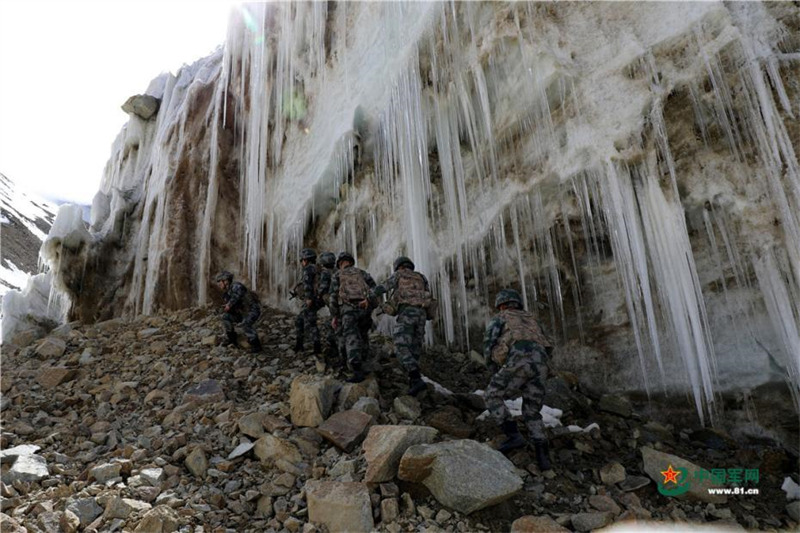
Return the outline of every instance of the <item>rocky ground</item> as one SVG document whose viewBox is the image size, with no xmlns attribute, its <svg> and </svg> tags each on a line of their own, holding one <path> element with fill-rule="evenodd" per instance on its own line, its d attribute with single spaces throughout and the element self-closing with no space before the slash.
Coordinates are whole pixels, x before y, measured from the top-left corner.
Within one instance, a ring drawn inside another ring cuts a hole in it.
<svg viewBox="0 0 800 533">
<path fill-rule="evenodd" d="M 345 384 L 341 373 L 293 352 L 293 316 L 270 310 L 258 326 L 266 352 L 255 357 L 243 349 L 219 346 L 219 319 L 209 307 L 126 321 L 119 319 L 93 325 L 70 324 L 23 348 L 2 350 L 2 532 L 11 531 L 303 531 L 341 530 L 420 531 L 589 531 L 622 521 L 644 526 L 650 522 L 712 523 L 740 529 L 794 530 L 800 520 L 800 499 L 789 502 L 781 486 L 788 475 L 797 481 L 798 457 L 764 432 L 755 436 L 699 427 L 689 409 L 665 407 L 586 390 L 576 376 L 558 372 L 549 381 L 546 405 L 560 410 L 560 426 L 550 428 L 554 470 L 541 473 L 529 451 L 518 451 L 506 459 L 492 448 L 502 437 L 491 423 L 475 419 L 483 411 L 481 397 L 468 393 L 484 386 L 490 373 L 470 355 L 433 347 L 424 356 L 423 373 L 446 389 L 431 385 L 419 400 L 403 395 L 407 385 L 386 338 L 372 336 L 371 378 L 359 385 Z M 683 497 L 665 497 L 656 490 L 666 463 L 687 468 L 758 470 L 758 495 L 711 496 L 699 482 Z"/>
</svg>

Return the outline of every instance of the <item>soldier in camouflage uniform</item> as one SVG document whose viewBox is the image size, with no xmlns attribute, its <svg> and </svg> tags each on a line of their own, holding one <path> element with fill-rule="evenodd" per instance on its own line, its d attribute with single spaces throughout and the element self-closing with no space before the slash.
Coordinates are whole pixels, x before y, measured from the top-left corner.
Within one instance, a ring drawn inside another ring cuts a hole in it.
<svg viewBox="0 0 800 533">
<path fill-rule="evenodd" d="M 302 277 L 300 282 L 295 286 L 296 294 L 302 298 L 302 308 L 295 319 L 296 333 L 296 340 L 294 351 L 298 353 L 303 352 L 304 333 L 309 332 L 313 345 L 314 354 L 318 356 L 321 352 L 320 336 L 317 324 L 317 312 L 320 306 L 317 292 L 318 278 L 318 272 L 316 264 L 316 253 L 313 249 L 307 248 L 301 251 L 300 259 L 302 266 Z"/>
<path fill-rule="evenodd" d="M 339 331 L 339 335 L 343 340 L 348 364 L 353 374 L 348 382 L 362 382 L 366 377 L 362 368 L 363 357 L 366 355 L 364 337 L 371 324 L 371 313 L 375 306 L 375 298 L 372 290 L 376 285 L 369 273 L 354 266 L 355 261 L 352 255 L 347 252 L 343 252 L 338 255 L 336 266 L 338 270 L 333 274 L 329 293 L 329 308 L 333 317 L 332 326 Z"/>
<path fill-rule="evenodd" d="M 394 262 L 394 273 L 383 283 L 376 288 L 375 293 L 379 296 L 388 292 L 388 302 L 383 306 L 387 314 L 395 316 L 396 320 L 393 335 L 396 357 L 408 373 L 410 385 L 408 394 L 415 396 L 427 388 L 421 377 L 419 363 L 423 350 L 426 321 L 430 318 L 428 308 L 433 303 L 428 280 L 424 275 L 415 271 L 415 265 L 411 259 L 401 255 Z"/>
<path fill-rule="evenodd" d="M 511 417 L 503 399 L 523 396 L 522 415 L 534 445 L 537 462 L 542 470 L 550 470 L 549 449 L 540 412 L 545 392 L 545 383 L 549 373 L 548 360 L 553 348 L 552 342 L 545 334 L 533 315 L 525 311 L 519 293 L 512 289 L 503 289 L 496 296 L 495 307 L 500 311 L 487 326 L 484 339 L 484 357 L 488 362 L 489 358 L 501 367 L 494 375 L 486 389 L 485 402 L 491 416 L 502 428 L 508 438 L 498 449 L 503 453 L 527 445 L 519 430 L 517 424 Z"/>
<path fill-rule="evenodd" d="M 250 345 L 252 354 L 262 352 L 262 346 L 259 338 L 253 326 L 260 316 L 261 308 L 257 296 L 240 282 L 233 282 L 233 274 L 225 270 L 215 277 L 218 287 L 224 292 L 223 297 L 225 304 L 222 320 L 226 336 L 225 345 L 238 346 L 238 339 L 234 324 L 239 323 L 242 327 Z"/>
<path fill-rule="evenodd" d="M 320 265 L 319 274 L 320 278 L 319 283 L 320 306 L 329 306 L 329 298 L 330 287 L 335 268 L 336 256 L 330 252 L 325 252 L 319 256 L 319 261 Z M 338 360 L 339 354 L 338 338 L 335 331 L 328 322 L 323 321 L 320 327 L 325 331 L 328 347 L 326 354 L 328 360 L 334 362 Z"/>
</svg>

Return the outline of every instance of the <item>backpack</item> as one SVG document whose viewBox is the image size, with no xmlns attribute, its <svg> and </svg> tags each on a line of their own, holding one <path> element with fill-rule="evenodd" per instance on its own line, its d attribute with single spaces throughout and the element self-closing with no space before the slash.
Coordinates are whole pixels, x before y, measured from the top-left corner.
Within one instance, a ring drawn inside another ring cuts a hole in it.
<svg viewBox="0 0 800 533">
<path fill-rule="evenodd" d="M 542 330 L 538 322 L 532 314 L 520 309 L 508 309 L 500 311 L 499 316 L 506 322 L 502 333 L 491 353 L 492 359 L 500 365 L 504 365 L 511 347 L 518 341 L 529 341 L 537 343 L 545 349 L 549 355 L 552 350 L 552 342 Z"/>
<path fill-rule="evenodd" d="M 294 296 L 301 300 L 311 299 L 316 303 L 320 301 L 321 297 L 319 288 L 321 279 L 321 274 L 315 265 L 315 272 L 313 284 L 313 294 L 307 296 L 305 289 L 305 285 L 302 280 L 293 287 Z"/>
<path fill-rule="evenodd" d="M 361 301 L 368 298 L 369 288 L 360 270 L 354 267 L 349 267 L 338 272 L 340 284 L 338 294 L 340 301 L 347 303 L 354 301 Z"/>
<path fill-rule="evenodd" d="M 394 274 L 397 278 L 397 288 L 393 291 L 387 306 L 383 310 L 391 316 L 395 316 L 401 305 L 409 305 L 424 309 L 428 320 L 433 320 L 436 315 L 436 301 L 432 296 L 431 292 L 425 288 L 425 279 L 423 275 L 414 271 L 400 269 Z"/>
</svg>

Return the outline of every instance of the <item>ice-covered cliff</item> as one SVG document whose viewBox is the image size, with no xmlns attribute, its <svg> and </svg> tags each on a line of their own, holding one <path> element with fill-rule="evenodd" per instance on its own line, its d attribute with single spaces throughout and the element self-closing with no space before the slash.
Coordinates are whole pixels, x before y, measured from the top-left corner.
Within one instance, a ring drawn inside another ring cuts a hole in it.
<svg viewBox="0 0 800 533">
<path fill-rule="evenodd" d="M 327 3 L 247 4 L 233 14 L 226 43 L 217 53 L 179 72 L 153 80 L 146 93 L 161 100 L 158 114 L 147 121 L 134 114 L 118 137 L 92 210 L 91 236 L 80 245 L 49 242 L 57 286 L 71 296 L 74 317 L 90 321 L 122 314 L 148 313 L 206 302 L 215 296 L 209 276 L 223 267 L 235 271 L 274 305 L 284 306 L 301 246 L 355 252 L 360 265 L 382 278 L 397 253 L 409 254 L 434 283 L 441 311 L 433 330 L 443 340 L 479 349 L 481 328 L 497 288 L 515 285 L 560 339 L 559 363 L 610 389 L 692 390 L 701 419 L 714 415 L 715 392 L 787 378 L 797 387 L 800 356 L 800 171 L 796 149 L 800 144 L 800 11 L 794 3 Z"/>
</svg>

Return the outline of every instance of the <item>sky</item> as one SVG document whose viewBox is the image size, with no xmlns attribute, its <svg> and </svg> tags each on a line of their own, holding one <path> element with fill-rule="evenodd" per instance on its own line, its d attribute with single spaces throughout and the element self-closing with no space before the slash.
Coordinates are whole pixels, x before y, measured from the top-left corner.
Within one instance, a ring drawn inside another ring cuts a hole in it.
<svg viewBox="0 0 800 533">
<path fill-rule="evenodd" d="M 51 201 L 90 204 L 99 187 L 104 167 L 111 154 L 111 145 L 129 116 L 120 107 L 131 95 L 143 93 L 153 79 L 163 72 L 176 73 L 181 66 L 206 56 L 224 42 L 229 13 L 236 3 L 229 0 L 0 0 L 0 171 L 22 188 Z"/>
</svg>

